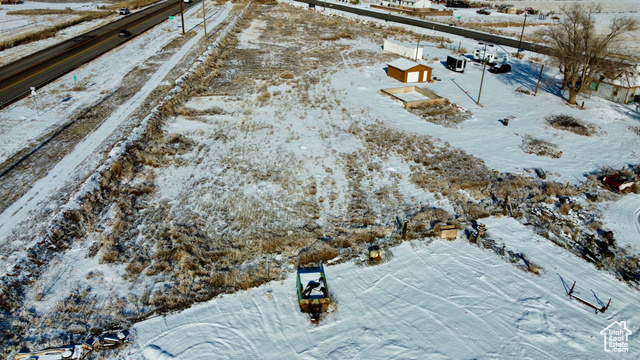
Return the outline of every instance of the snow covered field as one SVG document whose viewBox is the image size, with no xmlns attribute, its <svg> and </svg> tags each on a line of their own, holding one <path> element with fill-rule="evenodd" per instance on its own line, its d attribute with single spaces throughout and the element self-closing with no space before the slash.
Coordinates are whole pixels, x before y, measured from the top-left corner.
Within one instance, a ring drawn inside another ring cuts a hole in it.
<svg viewBox="0 0 640 360">
<path fill-rule="evenodd" d="M 495 256 L 492 251 L 481 249 L 461 239 L 453 242 L 438 240 L 408 242 L 392 249 L 394 259 L 380 266 L 362 267 L 350 262 L 326 268 L 331 295 L 337 303 L 337 309 L 323 317 L 319 325 L 310 324 L 308 315 L 299 312 L 295 290 L 295 276 L 235 294 L 223 296 L 175 315 L 154 318 L 134 325 L 135 344 L 119 358 L 148 360 L 229 358 L 234 359 L 256 358 L 261 359 L 293 358 L 306 359 L 564 359 L 569 358 L 636 359 L 640 350 L 638 338 L 640 315 L 637 310 L 640 294 L 607 275 L 585 266 L 584 262 L 535 235 L 514 220 L 504 219 L 485 219 L 492 238 L 504 242 L 508 248 L 524 252 L 546 269 L 541 276 L 533 275 Z M 630 352 L 622 354 L 605 352 L 601 331 L 615 321 L 625 321 L 633 333 L 628 340 Z M 604 314 L 594 314 L 592 310 L 566 297 L 560 276 L 570 283 L 576 280 L 582 296 L 592 300 L 591 289 L 606 303 L 611 296 L 611 308 Z"/>
<path fill-rule="evenodd" d="M 557 359 L 572 357 L 636 358 L 638 353 L 638 292 L 539 236 L 511 218 L 491 218 L 478 220 L 487 224 L 489 238 L 514 253 L 521 253 L 544 269 L 540 276 L 525 271 L 523 261 L 512 263 L 461 238 L 453 242 L 432 239 L 410 242 L 387 250 L 393 252 L 392 260 L 379 266 L 365 267 L 350 262 L 327 267 L 329 285 L 338 309 L 322 318 L 320 326 L 310 325 L 308 315 L 299 312 L 296 302 L 294 273 L 281 282 L 274 282 L 246 291 L 223 296 L 180 313 L 154 318 L 135 325 L 136 343 L 120 357 L 133 359 L 252 358 L 377 358 L 381 359 L 458 358 L 506 358 Z M 554 91 L 554 70 L 545 73 L 542 92 L 535 98 L 512 91 L 516 89 L 532 89 L 538 66 L 513 60 L 515 72 L 507 76 L 486 74 L 482 108 L 474 104 L 482 67 L 471 64 L 463 75 L 446 71 L 440 62 L 427 63 L 442 80 L 427 87 L 475 113 L 473 118 L 452 129 L 423 122 L 403 110 L 400 103 L 379 94 L 379 89 L 398 85 L 383 73 L 384 63 L 367 66 L 352 66 L 354 58 L 344 51 L 339 68 L 320 88 L 332 87 L 336 90 L 316 90 L 317 98 L 335 91 L 361 122 L 370 117 L 397 128 L 442 139 L 484 160 L 491 169 L 533 176 L 530 169 L 542 166 L 555 181 L 575 183 L 583 181 L 586 168 L 596 169 L 606 163 L 617 168 L 638 161 L 634 148 L 639 138 L 627 130 L 639 120 L 631 108 L 595 99 L 587 100 L 589 110 L 569 109 Z M 631 194 L 618 202 L 604 205 L 606 217 L 621 223 L 609 224 L 620 241 L 637 249 L 639 196 Z M 599 131 L 595 139 L 557 132 L 544 123 L 545 114 L 568 113 L 596 124 Z M 615 321 L 625 321 L 633 334 L 628 338 L 629 352 L 624 354 L 607 353 L 601 331 Z M 557 143 L 564 154 L 558 159 L 523 154 L 519 146 L 526 134 Z M 298 139 L 285 149 L 321 154 L 325 146 L 315 133 L 298 129 Z M 563 280 L 570 286 L 574 280 L 582 298 L 597 304 L 597 300 L 613 303 L 605 314 L 594 314 L 590 308 L 567 298 Z M 198 137 L 207 132 L 207 125 L 176 118 L 171 131 Z M 243 48 L 255 48 L 259 43 L 259 26 L 241 35 Z M 185 170 L 177 170 L 164 180 L 175 196 L 176 176 L 188 182 Z M 187 105 L 201 110 L 220 105 L 213 97 Z M 425 49 L 425 58 L 442 58 L 447 52 L 434 46 Z M 405 165 L 391 162 L 381 165 L 390 172 L 401 171 Z M 356 144 L 331 142 L 331 148 L 345 151 Z M 498 120 L 510 115 L 516 118 L 505 128 Z M 351 44 L 351 48 L 373 49 L 377 44 Z M 326 174 L 309 168 L 309 174 Z M 474 44 L 460 40 L 467 49 Z M 410 193 L 419 198 L 429 194 Z M 325 154 L 315 168 L 327 159 Z M 268 137 L 256 142 L 269 143 Z M 262 186 L 258 192 L 270 191 Z"/>
<path fill-rule="evenodd" d="M 269 7 L 238 35 L 239 42 L 221 74 L 199 93 L 193 95 L 166 124 L 168 150 L 174 151 L 137 168 L 124 193 L 134 195 L 135 218 L 124 217 L 122 204 L 112 203 L 68 250 L 55 255 L 27 296 L 25 306 L 40 314 L 56 314 L 69 295 L 87 290 L 89 298 L 104 309 L 122 309 L 122 317 L 148 313 L 156 303 L 142 301 L 143 296 L 159 299 L 183 290 L 187 279 L 193 284 L 227 266 L 251 273 L 269 264 L 276 280 L 251 289 L 223 295 L 183 311 L 133 324 L 133 344 L 112 358 L 126 359 L 293 358 L 566 358 L 571 357 L 638 358 L 640 322 L 637 290 L 546 238 L 532 225 L 505 215 L 474 219 L 487 225 L 487 238 L 505 247 L 506 255 L 469 243 L 463 231 L 472 228 L 467 219 L 460 220 L 462 231 L 453 243 L 426 236 L 385 248 L 387 262 L 366 267 L 357 259 L 326 267 L 330 291 L 337 307 L 316 326 L 297 308 L 291 250 L 250 257 L 239 264 L 216 258 L 201 266 L 206 274 L 183 278 L 190 264 L 201 265 L 191 252 L 160 271 L 157 255 L 171 238 L 174 254 L 183 254 L 179 244 L 194 233 L 217 247 L 213 250 L 236 256 L 269 246 L 273 234 L 288 241 L 304 232 L 312 241 L 321 235 L 336 239 L 343 230 L 352 238 L 354 252 L 362 244 L 353 239 L 367 231 L 380 231 L 379 242 L 389 238 L 396 216 L 413 221 L 409 231 L 420 234 L 410 215 L 428 207 L 446 211 L 456 220 L 460 197 L 475 199 L 474 188 L 455 189 L 456 182 L 441 174 L 442 182 L 451 181 L 452 191 L 434 193 L 411 178 L 422 169 L 409 143 L 422 152 L 469 154 L 478 167 L 486 166 L 486 174 L 512 174 L 536 182 L 533 168 L 545 169 L 548 182 L 578 186 L 602 167 L 622 168 L 639 162 L 639 115 L 634 107 L 584 97 L 585 109 L 568 106 L 559 91 L 557 70 L 547 65 L 536 97 L 515 90 L 534 90 L 541 65 L 527 61 L 537 53 L 513 62 L 510 74 L 484 74 L 481 105 L 476 105 L 483 68 L 469 61 L 464 75 L 447 71 L 442 62 L 451 51 L 425 39 L 430 35 L 439 38 L 441 34 L 406 27 L 423 35 L 425 63 L 439 80 L 425 86 L 473 115 L 468 120 L 449 126 L 436 125 L 405 110 L 400 102 L 379 92 L 402 85 L 385 74 L 386 64 L 395 57 L 380 50 L 384 36 L 412 42 L 416 37 L 382 24 L 357 24 L 327 17 L 330 27 L 308 30 L 323 12 L 292 11 L 284 4 L 276 11 Z M 60 88 L 73 86 L 68 76 L 39 91 L 48 111 L 38 117 L 28 99 L 0 112 L 2 154 L 5 159 L 48 126 L 55 126 L 76 109 L 100 98 L 101 88 L 115 88 L 132 68 L 179 34 L 167 23 L 78 70 L 78 78 L 96 82 L 95 89 L 73 93 L 71 105 L 57 105 Z M 97 132 L 9 210 L 0 215 L 0 237 L 3 241 L 2 267 L 12 272 L 14 263 L 27 256 L 22 250 L 38 237 L 19 222 L 34 215 L 65 177 L 95 148 Z M 593 183 L 593 190 L 608 200 L 590 203 L 581 194 L 571 198 L 584 211 L 566 217 L 595 216 L 631 257 L 638 256 L 640 233 L 640 195 L 617 196 Z M 131 114 L 203 34 L 199 33 L 166 62 L 143 90 L 111 115 L 116 124 Z M 630 331 L 628 354 L 606 353 L 601 331 L 616 321 L 624 322 Z M 595 134 L 588 137 L 550 127 L 546 116 L 567 114 L 595 127 Z M 562 278 L 590 302 L 613 300 L 604 315 L 566 297 Z M 557 159 L 523 152 L 528 138 L 544 140 L 562 152 Z M 230 4 L 209 10 L 217 13 L 216 25 L 228 20 Z M 114 237 L 123 251 L 115 262 L 106 261 Z M 519 254 L 542 268 L 540 276 L 527 271 Z M 452 42 L 470 50 L 478 45 L 469 39 L 451 37 Z M 558 198 L 550 197 L 544 207 L 557 212 Z M 380 134 L 390 134 L 386 145 L 372 145 Z M 149 182 L 154 186 L 150 194 L 134 191 Z M 27 325 L 33 334 L 41 330 L 37 319 Z M 228 250 L 228 243 L 243 250 Z M 508 127 L 500 121 L 510 117 Z M 34 126 L 23 129 L 26 120 Z"/>
</svg>

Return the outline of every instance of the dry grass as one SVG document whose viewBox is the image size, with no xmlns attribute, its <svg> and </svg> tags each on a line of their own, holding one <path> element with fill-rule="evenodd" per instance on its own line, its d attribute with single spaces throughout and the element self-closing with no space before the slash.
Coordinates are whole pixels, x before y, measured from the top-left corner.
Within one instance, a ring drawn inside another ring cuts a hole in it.
<svg viewBox="0 0 640 360">
<path fill-rule="evenodd" d="M 327 41 L 335 41 L 343 39 L 353 39 L 353 35 L 347 32 L 341 32 L 337 33 L 327 34 L 320 36 L 321 41 L 322 40 Z"/>
<path fill-rule="evenodd" d="M 324 164 L 326 178 L 309 177 L 303 161 L 293 154 L 271 151 L 267 144 L 252 142 L 253 135 L 274 130 L 271 124 L 258 122 L 251 114 L 256 109 L 253 102 L 236 115 L 223 109 L 195 110 L 182 106 L 193 95 L 216 95 L 243 100 L 247 94 L 257 94 L 258 103 L 278 102 L 281 112 L 299 112 L 302 123 L 314 111 L 349 113 L 339 93 L 323 93 L 316 85 L 324 81 L 324 67 L 333 66 L 344 47 L 316 50 L 323 41 L 316 36 L 333 28 L 343 41 L 350 40 L 340 35 L 346 27 L 353 38 L 377 41 L 379 34 L 369 26 L 282 5 L 257 11 L 254 7 L 238 27 L 248 27 L 251 20 L 258 17 L 265 22 L 264 38 L 292 44 L 291 50 L 265 43 L 263 49 L 232 49 L 236 42 L 233 36 L 184 85 L 184 91 L 165 103 L 160 114 L 149 122 L 144 138 L 102 174 L 99 190 L 86 199 L 84 208 L 66 214 L 63 225 L 51 236 L 61 248 L 76 238 L 84 238 L 100 218 L 108 224 L 90 250 L 103 261 L 126 265 L 126 279 L 135 284 L 157 281 L 168 285 L 166 289 L 133 294 L 125 300 L 115 298 L 108 307 L 89 304 L 90 312 L 62 304 L 59 309 L 88 315 L 66 319 L 62 326 L 83 330 L 89 320 L 98 328 L 108 320 L 120 325 L 152 314 L 179 310 L 226 292 L 249 288 L 270 280 L 283 278 L 292 264 L 316 263 L 339 257 L 346 259 L 362 254 L 373 242 L 389 244 L 406 239 L 419 239 L 434 235 L 439 224 L 450 223 L 461 229 L 471 220 L 503 213 L 535 224 L 556 238 L 567 232 L 575 233 L 571 224 L 549 225 L 561 215 L 537 216 L 536 203 L 555 203 L 554 196 L 578 194 L 573 186 L 538 181 L 527 177 L 493 172 L 479 159 L 429 137 L 398 131 L 381 122 L 370 121 L 365 125 L 351 119 L 348 129 L 331 129 L 319 121 L 321 138 L 329 142 L 336 133 L 365 144 L 349 153 L 336 154 L 336 164 Z M 182 194 L 173 194 L 169 200 L 156 193 L 157 173 L 171 174 L 173 168 L 190 164 L 193 176 L 184 180 Z M 164 124 L 175 120 L 174 116 L 215 119 L 215 130 L 184 135 L 165 133 Z M 454 213 L 440 208 L 425 206 L 403 197 L 399 181 L 448 198 Z M 425 115 L 445 120 L 461 111 L 450 104 L 440 109 L 424 109 Z M 411 174 L 385 174 L 385 162 L 391 159 L 408 165 Z M 379 59 L 379 53 L 354 51 L 354 67 Z M 285 82 L 295 90 L 290 93 L 269 94 L 268 87 Z M 399 215 L 407 225 L 406 233 L 398 232 L 392 216 Z M 413 37 L 408 31 L 382 28 L 378 31 Z M 252 186 L 276 189 L 257 194 L 245 190 Z M 316 49 L 309 54 L 300 54 L 301 43 Z M 274 54 L 265 72 L 264 53 Z M 301 140 L 293 134 L 288 138 L 277 139 L 283 143 Z M 335 181 L 343 175 L 346 186 L 339 190 Z M 0 305 L 12 301 L 2 292 Z M 390 176 L 383 186 L 377 182 L 382 176 Z M 562 212 L 583 210 L 564 206 Z M 89 303 L 92 295 L 79 289 Z"/>
<path fill-rule="evenodd" d="M 521 148 L 525 153 L 529 154 L 533 154 L 539 156 L 544 156 L 554 158 L 560 158 L 562 155 L 562 151 L 560 151 L 556 145 L 544 140 L 531 137 L 530 135 L 526 135 L 523 139 L 522 143 Z"/>
<path fill-rule="evenodd" d="M 454 49 L 454 54 L 456 54 L 463 55 L 468 53 L 468 50 L 466 49 L 467 48 L 461 47 L 459 48 L 455 50 Z"/>
<path fill-rule="evenodd" d="M 68 7 L 64 9 L 36 9 L 14 10 L 6 11 L 6 15 L 25 15 L 29 16 L 38 15 L 67 15 L 72 14 L 83 15 L 89 12 L 77 12 Z"/>
<path fill-rule="evenodd" d="M 581 120 L 575 118 L 571 116 L 567 115 L 559 114 L 561 115 L 550 115 L 545 118 L 548 124 L 555 128 L 560 130 L 569 131 L 582 136 L 590 136 L 596 134 L 596 127 Z"/>
<path fill-rule="evenodd" d="M 295 75 L 290 71 L 286 70 L 279 74 L 280 78 L 284 79 L 288 79 L 288 80 L 296 78 L 295 77 Z"/>
<path fill-rule="evenodd" d="M 158 2 L 158 0 L 127 0 L 125 1 L 117 1 L 110 5 L 105 5 L 100 8 L 118 11 L 117 10 L 124 7 L 128 8 L 132 10 L 139 9 L 148 5 L 153 4 Z"/>
<path fill-rule="evenodd" d="M 429 104 L 425 104 L 420 106 L 410 108 L 409 111 L 414 114 L 427 121 L 440 125 L 448 127 L 453 127 L 471 118 L 473 114 L 468 110 L 464 110 L 456 105 L 447 101 L 443 103 L 441 102 Z"/>
</svg>

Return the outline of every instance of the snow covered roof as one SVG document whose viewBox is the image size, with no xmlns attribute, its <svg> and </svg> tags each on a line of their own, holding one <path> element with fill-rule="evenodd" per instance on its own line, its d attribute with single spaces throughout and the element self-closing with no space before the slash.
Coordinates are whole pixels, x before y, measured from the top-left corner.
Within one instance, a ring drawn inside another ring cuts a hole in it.
<svg viewBox="0 0 640 360">
<path fill-rule="evenodd" d="M 407 70 L 422 64 L 403 58 L 400 58 L 388 63 L 388 65 L 401 70 L 406 71 Z"/>
</svg>

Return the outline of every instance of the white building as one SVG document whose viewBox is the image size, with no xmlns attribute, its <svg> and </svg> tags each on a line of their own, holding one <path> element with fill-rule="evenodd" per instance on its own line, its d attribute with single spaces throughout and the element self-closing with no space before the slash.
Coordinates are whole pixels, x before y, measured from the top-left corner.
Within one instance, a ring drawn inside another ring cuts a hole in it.
<svg viewBox="0 0 640 360">
<path fill-rule="evenodd" d="M 409 9 L 413 10 L 430 9 L 431 7 L 431 1 L 429 0 L 385 0 L 381 2 L 381 6 L 390 7 Z"/>
<path fill-rule="evenodd" d="M 620 103 L 626 103 L 633 102 L 636 95 L 640 95 L 640 66 L 633 68 L 633 71 L 624 72 L 614 79 L 608 79 L 603 77 L 599 80 L 595 80 L 589 84 L 589 90 L 591 94 L 612 101 Z"/>
<path fill-rule="evenodd" d="M 423 48 L 413 44 L 403 43 L 396 41 L 384 39 L 383 51 L 393 53 L 404 57 L 410 59 L 415 60 L 423 58 Z"/>
</svg>

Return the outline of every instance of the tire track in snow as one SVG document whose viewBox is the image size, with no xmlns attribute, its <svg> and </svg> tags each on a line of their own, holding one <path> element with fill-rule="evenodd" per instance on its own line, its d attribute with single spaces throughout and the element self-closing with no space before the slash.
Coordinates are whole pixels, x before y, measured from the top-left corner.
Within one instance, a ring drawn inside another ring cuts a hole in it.
<svg viewBox="0 0 640 360">
<path fill-rule="evenodd" d="M 459 258 L 455 258 L 454 261 L 460 266 L 466 269 L 469 273 L 474 275 L 476 280 L 491 290 L 487 290 L 478 286 L 478 290 L 482 291 L 487 294 L 497 294 L 501 296 L 505 299 L 512 303 L 516 303 L 518 300 L 512 297 L 502 290 L 494 285 L 488 280 L 484 274 L 477 270 L 477 267 L 473 267 L 469 265 L 464 261 L 460 261 L 459 259 L 463 259 L 471 261 L 480 265 L 484 262 L 474 257 L 468 256 L 462 256 Z"/>
<path fill-rule="evenodd" d="M 451 305 L 464 312 L 465 308 L 440 296 L 420 289 L 399 279 L 392 275 L 386 274 L 376 286 L 379 292 L 384 292 L 391 296 L 393 301 L 397 301 L 403 303 L 416 310 L 423 313 L 434 320 L 438 324 L 439 328 L 447 332 L 449 341 L 458 344 L 463 344 L 469 354 L 477 353 L 473 347 L 466 345 L 469 339 L 474 340 L 479 340 L 476 336 L 469 332 L 470 328 L 464 329 L 456 329 L 457 331 L 465 333 L 466 337 L 462 336 L 451 328 L 451 325 L 441 318 L 438 314 L 447 314 L 451 312 L 448 305 Z M 419 299 L 426 296 L 434 298 L 440 301 L 432 302 L 428 310 L 415 303 Z M 482 330 L 498 335 L 487 322 L 476 315 L 471 313 L 486 329 Z M 408 294 L 407 289 L 411 290 L 415 294 Z M 438 345 L 444 343 L 443 341 L 437 341 Z M 431 334 L 437 336 L 443 336 L 443 334 Z M 458 339 L 453 342 L 449 339 Z M 470 312 L 465 313 L 470 314 Z"/>
<path fill-rule="evenodd" d="M 554 360 L 558 359 L 539 347 L 532 344 L 525 340 L 520 336 L 513 336 L 508 339 L 501 347 L 500 353 L 502 358 L 515 359 L 554 359 Z M 562 358 L 571 358 L 570 354 L 567 354 L 567 356 Z M 531 349 L 537 351 L 537 354 L 532 353 Z"/>
<path fill-rule="evenodd" d="M 209 333 L 218 341 L 214 341 L 220 344 L 231 350 L 248 347 L 257 358 L 261 353 L 247 337 L 240 330 L 216 323 L 191 323 L 173 327 L 169 330 L 164 331 L 150 339 L 140 346 L 141 349 L 154 348 L 160 349 L 175 356 L 182 354 L 192 348 L 200 346 L 203 342 L 190 343 L 189 340 L 194 340 L 201 339 L 203 333 Z M 178 338 L 183 341 L 171 341 L 172 344 L 180 343 L 180 347 L 177 352 L 173 348 L 168 351 L 155 344 L 162 343 L 163 338 Z M 225 335 L 230 334 L 236 335 L 233 337 Z M 233 341 L 239 339 L 243 341 Z M 190 337 L 189 334 L 195 334 Z"/>
<path fill-rule="evenodd" d="M 351 50 L 343 50 L 340 52 L 341 58 L 342 56 L 343 63 L 346 69 L 349 70 L 351 69 L 351 64 L 352 62 L 348 54 L 349 52 L 350 54 Z"/>
</svg>

